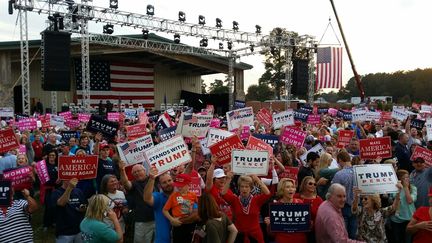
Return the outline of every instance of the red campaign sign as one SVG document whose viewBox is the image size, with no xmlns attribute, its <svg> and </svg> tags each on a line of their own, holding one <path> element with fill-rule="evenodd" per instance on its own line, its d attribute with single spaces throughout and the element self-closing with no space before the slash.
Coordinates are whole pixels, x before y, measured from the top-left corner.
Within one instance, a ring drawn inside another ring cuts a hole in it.
<svg viewBox="0 0 432 243">
<path fill-rule="evenodd" d="M 72 115 L 71 111 L 67 111 L 65 112 L 61 112 L 60 111 L 59 116 L 62 116 L 63 117 L 65 121 L 67 121 L 72 119 Z"/>
<path fill-rule="evenodd" d="M 339 148 L 343 148 L 347 146 L 350 142 L 352 138 L 354 135 L 354 131 L 352 130 L 340 130 L 338 133 L 338 139 L 336 147 Z"/>
<path fill-rule="evenodd" d="M 189 190 L 195 193 L 198 197 L 201 196 L 202 192 L 201 185 L 201 179 L 197 171 L 193 170 L 192 171 L 189 175 L 191 176 L 190 190 L 189 188 Z"/>
<path fill-rule="evenodd" d="M 88 156 L 60 156 L 58 163 L 58 178 L 61 180 L 69 180 L 75 178 L 79 180 L 86 179 L 92 179 L 96 178 L 97 174 L 98 162 L 98 155 L 90 155 Z"/>
<path fill-rule="evenodd" d="M 298 171 L 299 173 L 299 168 L 297 167 L 293 167 L 285 166 L 285 170 L 281 173 L 279 174 L 279 178 L 288 178 L 294 180 L 298 185 L 299 183 L 297 181 Z"/>
<path fill-rule="evenodd" d="M 271 127 L 273 122 L 272 113 L 268 110 L 264 108 L 262 109 L 260 109 L 256 115 L 256 119 L 262 124 L 267 127 Z"/>
<path fill-rule="evenodd" d="M 297 130 L 301 130 L 302 124 L 302 122 L 297 120 L 295 120 L 294 123 L 294 125 L 286 126 L 287 127 Z"/>
<path fill-rule="evenodd" d="M 381 111 L 381 121 L 387 121 L 392 120 L 392 112 L 387 112 L 383 111 L 382 113 Z"/>
<path fill-rule="evenodd" d="M 417 158 L 423 158 L 425 162 L 427 167 L 428 167 L 432 166 L 432 151 L 423 147 L 419 146 L 416 146 L 414 151 L 410 159 L 412 161 L 413 161 Z"/>
<path fill-rule="evenodd" d="M 31 130 L 37 129 L 37 119 L 35 118 L 26 118 L 18 121 L 17 126 L 20 131 Z"/>
<path fill-rule="evenodd" d="M 143 112 L 139 114 L 139 124 L 142 124 L 147 125 L 149 118 L 147 112 Z"/>
<path fill-rule="evenodd" d="M 231 151 L 234 149 L 244 149 L 244 147 L 238 135 L 233 135 L 212 145 L 209 147 L 211 154 L 217 156 L 218 158 L 218 164 L 221 165 L 232 162 L 231 161 Z"/>
<path fill-rule="evenodd" d="M 281 142 L 285 144 L 290 144 L 295 146 L 298 148 L 302 147 L 307 134 L 306 132 L 289 127 L 284 127 L 281 134 L 280 139 Z"/>
<path fill-rule="evenodd" d="M 314 115 L 310 114 L 307 119 L 307 123 L 313 125 L 317 125 L 321 123 L 321 119 L 320 115 Z"/>
<path fill-rule="evenodd" d="M 16 191 L 20 191 L 24 189 L 31 189 L 32 187 L 33 180 L 32 176 L 33 170 L 31 166 L 24 166 L 26 167 L 21 167 L 19 168 L 6 171 L 3 172 L 3 175 L 4 179 L 8 179 L 12 181 L 12 186 Z"/>
<path fill-rule="evenodd" d="M 260 139 L 256 138 L 257 137 L 250 136 L 248 142 L 246 146 L 246 149 L 251 150 L 265 150 L 269 152 L 269 156 L 273 154 L 273 148 L 268 144 Z"/>
<path fill-rule="evenodd" d="M 83 113 L 79 113 L 78 116 L 78 120 L 81 122 L 88 122 L 90 120 L 91 114 Z"/>
<path fill-rule="evenodd" d="M 45 160 L 40 160 L 42 161 L 37 162 L 35 166 L 35 169 L 38 176 L 40 180 L 41 184 L 44 184 L 50 180 L 49 176 L 48 171 Z"/>
<path fill-rule="evenodd" d="M 137 125 L 127 126 L 126 125 L 127 137 L 128 135 L 128 140 L 133 140 L 137 138 L 141 137 L 147 134 L 146 131 L 146 124 L 135 124 Z"/>
<path fill-rule="evenodd" d="M 368 159 L 387 158 L 392 157 L 391 142 L 391 140 L 389 136 L 380 138 L 361 139 L 360 142 L 360 157 L 363 159 Z"/>
<path fill-rule="evenodd" d="M 110 121 L 118 122 L 120 119 L 120 113 L 116 112 L 108 112 L 107 120 Z"/>
<path fill-rule="evenodd" d="M 70 120 L 66 120 L 65 125 L 70 128 L 73 129 L 71 128 L 76 128 L 80 126 L 80 121 L 78 120 L 68 119 Z"/>
<path fill-rule="evenodd" d="M 0 131 L 0 153 L 7 152 L 11 150 L 15 149 L 19 147 L 19 144 L 16 136 L 12 128 L 9 129 Z"/>
<path fill-rule="evenodd" d="M 49 128 L 50 126 L 50 117 L 41 117 L 40 119 L 41 123 L 41 127 L 44 128 Z"/>
</svg>

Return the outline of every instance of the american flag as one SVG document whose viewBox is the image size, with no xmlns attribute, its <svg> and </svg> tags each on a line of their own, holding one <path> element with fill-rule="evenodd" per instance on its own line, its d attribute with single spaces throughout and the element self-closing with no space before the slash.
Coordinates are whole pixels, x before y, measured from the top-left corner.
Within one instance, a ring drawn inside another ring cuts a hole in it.
<svg viewBox="0 0 432 243">
<path fill-rule="evenodd" d="M 133 104 L 141 104 L 146 108 L 154 108 L 154 70 L 152 65 L 124 63 L 120 63 L 105 61 L 92 60 L 90 63 L 90 77 L 91 81 L 90 104 L 93 106 L 99 104 L 101 99 L 104 105 L 108 99 L 113 104 L 117 104 L 120 99 L 122 103 L 128 103 L 132 100 Z M 82 95 L 82 76 L 81 61 L 76 59 L 75 64 L 75 72 L 78 102 L 81 103 Z"/>
<path fill-rule="evenodd" d="M 335 88 L 340 89 L 342 86 L 342 47 L 325 47 L 323 48 L 318 48 L 317 57 L 317 64 L 316 87 L 317 90 L 324 88 Z"/>
<path fill-rule="evenodd" d="M 137 147 L 135 143 L 125 143 L 125 144 L 120 146 L 123 151 L 123 154 L 126 155 L 132 150 L 136 148 Z"/>
</svg>

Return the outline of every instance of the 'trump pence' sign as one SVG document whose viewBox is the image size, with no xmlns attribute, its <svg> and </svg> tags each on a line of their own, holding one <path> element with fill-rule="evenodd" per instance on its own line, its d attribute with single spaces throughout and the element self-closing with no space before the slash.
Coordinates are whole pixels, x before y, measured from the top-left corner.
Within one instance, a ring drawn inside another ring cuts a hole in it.
<svg viewBox="0 0 432 243">
<path fill-rule="evenodd" d="M 144 152 L 146 160 L 150 167 L 156 167 L 158 170 L 158 175 L 163 174 L 163 173 L 183 164 L 190 162 L 192 159 L 189 153 L 188 148 L 183 139 L 181 135 L 176 136 L 163 142 L 149 149 Z"/>
<path fill-rule="evenodd" d="M 270 203 L 269 205 L 270 229 L 271 232 L 303 232 L 310 231 L 311 216 L 310 209 L 310 204 L 290 204 L 274 203 Z"/>
<path fill-rule="evenodd" d="M 268 151 L 259 150 L 261 151 L 253 150 L 232 150 L 231 162 L 232 168 L 233 173 L 243 175 L 268 175 L 269 155 Z"/>
<path fill-rule="evenodd" d="M 353 167 L 358 188 L 361 189 L 364 194 L 372 194 L 379 193 L 377 194 L 390 193 L 394 193 L 398 191 L 396 185 L 398 181 L 392 165 L 390 164 L 369 164 L 365 165 L 357 165 Z"/>
</svg>

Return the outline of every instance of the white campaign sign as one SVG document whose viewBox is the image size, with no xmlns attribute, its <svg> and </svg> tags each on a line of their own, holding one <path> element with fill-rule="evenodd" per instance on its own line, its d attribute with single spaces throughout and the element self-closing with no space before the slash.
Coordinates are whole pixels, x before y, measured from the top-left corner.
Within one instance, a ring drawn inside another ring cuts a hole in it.
<svg viewBox="0 0 432 243">
<path fill-rule="evenodd" d="M 432 113 L 432 106 L 428 105 L 421 105 L 421 109 L 420 112 L 425 113 Z"/>
<path fill-rule="evenodd" d="M 403 121 L 407 119 L 408 115 L 403 107 L 402 109 L 398 107 L 393 107 L 393 110 L 391 115 L 393 119 L 394 118 L 398 120 Z"/>
<path fill-rule="evenodd" d="M 366 120 L 366 116 L 367 112 L 364 110 L 356 110 L 352 112 L 352 122 L 361 122 Z"/>
<path fill-rule="evenodd" d="M 207 147 L 209 147 L 218 142 L 233 135 L 234 133 L 220 129 L 214 128 L 210 128 L 207 135 Z"/>
<path fill-rule="evenodd" d="M 260 150 L 261 151 L 255 150 L 237 150 L 233 149 L 232 152 L 231 162 L 232 170 L 234 174 L 245 175 L 268 175 L 269 159 L 269 155 L 268 151 Z"/>
<path fill-rule="evenodd" d="M 208 138 L 207 137 L 205 138 L 201 140 L 200 139 L 200 144 L 201 150 L 203 155 L 207 155 L 210 154 L 210 151 L 208 147 L 207 148 L 207 144 Z"/>
<path fill-rule="evenodd" d="M 151 135 L 145 135 L 145 136 L 123 143 L 117 144 L 117 146 L 120 158 L 128 165 L 145 162 L 144 150 L 148 149 L 154 146 L 153 141 Z"/>
<path fill-rule="evenodd" d="M 12 107 L 0 107 L 0 117 L 14 117 L 14 108 Z"/>
<path fill-rule="evenodd" d="M 247 107 L 245 108 L 239 109 L 227 112 L 226 114 L 228 126 L 228 130 L 231 131 L 237 128 L 240 128 L 241 125 L 246 125 L 250 126 L 254 125 L 254 117 L 253 108 L 251 107 Z"/>
<path fill-rule="evenodd" d="M 425 124 L 427 135 L 427 139 L 428 141 L 432 141 L 432 119 L 427 119 Z"/>
<path fill-rule="evenodd" d="M 280 113 L 273 115 L 273 125 L 274 129 L 278 129 L 284 126 L 290 126 L 294 125 L 294 113 L 292 109 L 288 109 L 288 110 L 280 112 Z"/>
<path fill-rule="evenodd" d="M 366 114 L 366 121 L 379 121 L 381 118 L 381 112 L 377 112 L 367 111 Z"/>
<path fill-rule="evenodd" d="M 149 149 L 144 151 L 145 156 L 146 160 L 150 167 L 156 167 L 158 170 L 158 175 L 163 174 L 163 173 L 183 164 L 190 162 L 192 159 L 190 154 L 188 150 L 188 147 L 184 141 L 183 137 L 180 135 L 178 135 L 157 145 Z"/>
<path fill-rule="evenodd" d="M 65 127 L 65 121 L 64 117 L 55 115 L 51 115 L 50 120 L 50 125 L 54 127 L 63 128 Z"/>
<path fill-rule="evenodd" d="M 321 156 L 322 153 L 326 151 L 325 150 L 321 144 L 319 143 L 317 144 L 313 147 L 307 151 L 307 152 L 300 156 L 300 159 L 305 162 L 306 162 L 307 156 L 310 152 L 316 152 L 317 154 Z"/>
<path fill-rule="evenodd" d="M 213 117 L 212 115 L 207 115 L 193 114 L 191 120 L 187 121 L 183 120 L 182 127 L 182 135 L 185 137 L 191 138 L 195 136 L 199 138 L 203 138 L 205 137 L 207 132 L 210 125 L 210 122 Z"/>
<path fill-rule="evenodd" d="M 355 176 L 355 180 L 358 188 L 362 190 L 362 193 L 367 194 L 375 194 L 396 193 L 398 190 L 396 186 L 398 180 L 392 164 L 368 164 L 366 165 L 357 165 L 353 167 Z"/>
</svg>

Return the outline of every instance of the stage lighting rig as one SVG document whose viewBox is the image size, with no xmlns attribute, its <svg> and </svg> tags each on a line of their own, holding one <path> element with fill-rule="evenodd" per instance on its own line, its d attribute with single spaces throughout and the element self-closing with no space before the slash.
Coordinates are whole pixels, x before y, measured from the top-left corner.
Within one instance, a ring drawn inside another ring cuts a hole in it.
<svg viewBox="0 0 432 243">
<path fill-rule="evenodd" d="M 254 47 L 255 47 L 252 43 L 250 46 L 250 51 L 253 52 L 254 52 Z"/>
<path fill-rule="evenodd" d="M 148 39 L 149 35 L 149 30 L 145 29 L 142 30 L 142 35 L 143 39 Z"/>
<path fill-rule="evenodd" d="M 232 41 L 228 41 L 227 44 L 228 49 L 231 50 L 233 46 L 233 42 Z"/>
<path fill-rule="evenodd" d="M 200 47 L 207 47 L 208 45 L 208 39 L 207 38 L 203 38 L 202 40 L 201 38 L 199 45 L 200 43 Z"/>
<path fill-rule="evenodd" d="M 255 33 L 257 34 L 261 34 L 261 26 L 259 25 L 255 25 L 256 30 Z"/>
<path fill-rule="evenodd" d="M 118 9 L 118 0 L 110 0 L 110 8 L 114 9 Z"/>
<path fill-rule="evenodd" d="M 174 43 L 179 44 L 180 42 L 180 34 L 176 33 L 175 35 L 174 33 Z"/>
<path fill-rule="evenodd" d="M 218 28 L 222 28 L 222 20 L 220 18 L 216 18 L 216 27 Z"/>
<path fill-rule="evenodd" d="M 206 24 L 205 17 L 206 16 L 200 15 L 199 14 L 198 20 L 198 24 L 203 25 L 205 25 Z"/>
<path fill-rule="evenodd" d="M 222 42 L 220 42 L 219 45 L 219 49 L 222 50 L 224 49 L 224 46 Z"/>
<path fill-rule="evenodd" d="M 103 26 L 103 33 L 106 34 L 113 34 L 114 30 L 114 25 L 110 24 L 107 24 Z"/>
<path fill-rule="evenodd" d="M 154 16 L 154 6 L 149 4 L 148 6 L 147 4 L 146 13 L 146 14 L 150 16 Z"/>
<path fill-rule="evenodd" d="M 239 25 L 237 21 L 233 21 L 233 28 L 231 28 L 235 31 L 238 31 L 239 29 Z"/>
<path fill-rule="evenodd" d="M 15 0 L 9 0 L 8 3 L 8 12 L 11 16 L 13 13 L 13 5 L 15 2 Z"/>
<path fill-rule="evenodd" d="M 186 15 L 183 11 L 179 11 L 178 16 L 178 20 L 181 22 L 185 22 L 186 20 Z"/>
</svg>

